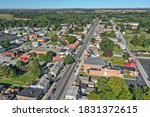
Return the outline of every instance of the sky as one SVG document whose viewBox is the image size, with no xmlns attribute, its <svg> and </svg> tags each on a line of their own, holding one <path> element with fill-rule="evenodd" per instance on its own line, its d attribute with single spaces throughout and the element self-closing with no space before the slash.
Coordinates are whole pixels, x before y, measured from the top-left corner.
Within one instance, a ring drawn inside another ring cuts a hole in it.
<svg viewBox="0 0 150 117">
<path fill-rule="evenodd" d="M 0 0 L 0 9 L 7 8 L 40 8 L 38 9 L 43 8 L 150 8 L 150 0 Z"/>
</svg>

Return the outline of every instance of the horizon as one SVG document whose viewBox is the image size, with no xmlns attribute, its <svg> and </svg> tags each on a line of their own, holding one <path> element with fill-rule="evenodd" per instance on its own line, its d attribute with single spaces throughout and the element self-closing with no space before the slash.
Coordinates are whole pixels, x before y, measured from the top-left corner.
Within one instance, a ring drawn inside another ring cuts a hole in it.
<svg viewBox="0 0 150 117">
<path fill-rule="evenodd" d="M 132 9 L 140 8 L 142 9 L 146 8 L 150 8 L 150 1 L 148 0 L 121 0 L 123 1 L 117 0 L 104 0 L 106 1 L 100 0 L 81 0 L 83 1 L 78 0 L 74 1 L 66 0 L 43 0 L 45 1 L 40 0 L 36 1 L 38 0 L 12 0 L 8 1 L 4 0 L 1 0 L 0 3 L 0 9 L 129 9 L 127 8 Z"/>
</svg>

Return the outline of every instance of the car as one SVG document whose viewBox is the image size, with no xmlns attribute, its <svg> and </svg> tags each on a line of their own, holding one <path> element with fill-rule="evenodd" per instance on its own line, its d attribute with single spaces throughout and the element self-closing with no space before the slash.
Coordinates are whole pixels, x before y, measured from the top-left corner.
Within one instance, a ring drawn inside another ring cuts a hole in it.
<svg viewBox="0 0 150 117">
<path fill-rule="evenodd" d="M 51 93 L 54 94 L 56 90 L 56 88 L 54 88 Z"/>
</svg>

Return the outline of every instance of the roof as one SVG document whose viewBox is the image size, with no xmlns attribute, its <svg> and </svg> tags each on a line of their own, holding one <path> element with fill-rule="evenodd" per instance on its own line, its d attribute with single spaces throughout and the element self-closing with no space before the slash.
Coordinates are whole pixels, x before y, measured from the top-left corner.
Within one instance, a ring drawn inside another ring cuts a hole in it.
<svg viewBox="0 0 150 117">
<path fill-rule="evenodd" d="M 0 85 L 0 92 L 3 91 L 4 87 L 4 85 Z"/>
<path fill-rule="evenodd" d="M 61 62 L 58 62 L 55 66 L 55 67 L 60 68 L 64 66 L 64 64 L 61 60 Z"/>
<path fill-rule="evenodd" d="M 32 88 L 31 87 L 23 89 L 21 92 L 20 91 L 18 95 L 21 96 L 23 96 L 33 98 L 38 98 L 41 94 L 43 91 L 43 89 L 36 88 Z"/>
<path fill-rule="evenodd" d="M 6 51 L 6 49 L 2 48 L 0 48 L 0 53 L 2 53 Z"/>
<path fill-rule="evenodd" d="M 120 70 L 124 70 L 135 71 L 136 69 L 132 67 L 120 66 L 114 66 L 114 68 L 119 68 Z"/>
<path fill-rule="evenodd" d="M 84 64 L 99 65 L 104 65 L 102 66 L 106 65 L 106 61 L 104 59 L 100 58 L 94 58 L 91 57 L 87 58 L 84 62 Z"/>
<path fill-rule="evenodd" d="M 70 86 L 66 94 L 67 95 L 76 97 L 78 93 L 79 89 L 79 87 L 77 86 Z"/>
</svg>

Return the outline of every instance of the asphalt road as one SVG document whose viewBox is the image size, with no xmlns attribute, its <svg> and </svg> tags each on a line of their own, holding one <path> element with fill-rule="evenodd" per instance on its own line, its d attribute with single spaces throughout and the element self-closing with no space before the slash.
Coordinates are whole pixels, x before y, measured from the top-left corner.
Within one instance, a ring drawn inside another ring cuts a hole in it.
<svg viewBox="0 0 150 117">
<path fill-rule="evenodd" d="M 76 60 L 73 64 L 69 65 L 66 71 L 66 72 L 59 81 L 56 85 L 55 87 L 56 91 L 55 92 L 51 97 L 50 99 L 53 100 L 60 100 L 62 98 L 62 94 L 64 94 L 64 90 L 66 93 L 65 88 L 66 90 L 66 86 L 68 86 L 69 81 L 73 74 L 75 69 L 76 69 L 77 64 L 79 64 L 79 62 L 82 56 L 84 51 L 87 47 L 87 46 L 90 41 L 90 39 L 91 39 L 96 27 L 98 23 L 98 19 L 95 24 L 92 28 L 91 30 L 86 37 L 86 39 L 83 44 L 81 48 L 78 52 L 76 56 L 75 55 L 75 60 Z"/>
<path fill-rule="evenodd" d="M 117 32 L 118 33 L 116 33 L 119 38 L 122 39 L 123 42 L 126 46 L 126 48 L 128 52 L 130 55 L 131 56 L 136 60 L 136 62 L 138 69 L 139 70 L 142 77 L 140 78 L 144 78 L 143 79 L 148 87 L 150 87 L 150 81 L 148 81 L 147 77 L 148 79 L 148 76 L 143 67 L 137 58 L 131 51 L 128 46 L 125 39 L 124 38 L 121 32 L 120 31 L 119 29 Z"/>
</svg>

